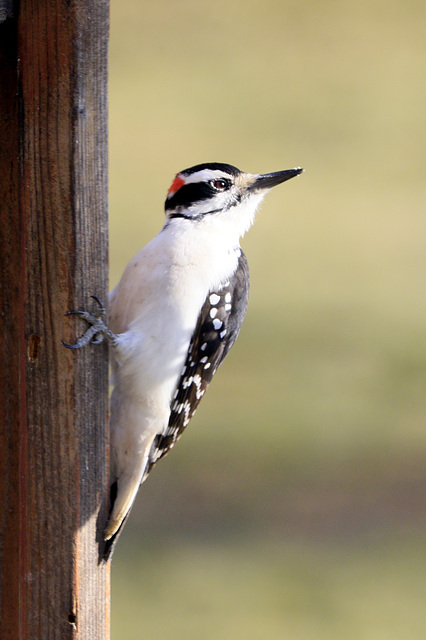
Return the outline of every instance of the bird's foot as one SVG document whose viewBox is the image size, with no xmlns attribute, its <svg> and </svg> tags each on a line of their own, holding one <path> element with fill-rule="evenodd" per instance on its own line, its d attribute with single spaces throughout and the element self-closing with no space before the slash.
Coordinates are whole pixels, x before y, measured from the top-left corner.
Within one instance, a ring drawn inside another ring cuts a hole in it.
<svg viewBox="0 0 426 640">
<path fill-rule="evenodd" d="M 62 344 L 66 347 L 72 349 L 78 349 L 86 346 L 90 343 L 95 344 L 101 344 L 105 337 L 113 346 L 117 341 L 117 337 L 107 326 L 104 321 L 106 314 L 105 308 L 101 302 L 95 295 L 90 296 L 96 301 L 99 306 L 99 311 L 97 315 L 81 310 L 75 310 L 67 312 L 64 316 L 72 315 L 76 315 L 84 320 L 90 325 L 83 335 L 79 338 L 75 344 L 69 344 L 63 341 Z"/>
</svg>

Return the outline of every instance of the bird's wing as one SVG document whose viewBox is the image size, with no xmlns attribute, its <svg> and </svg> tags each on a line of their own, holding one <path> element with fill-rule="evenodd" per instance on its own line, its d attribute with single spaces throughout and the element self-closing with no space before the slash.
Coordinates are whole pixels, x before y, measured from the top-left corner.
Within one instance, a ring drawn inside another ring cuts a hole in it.
<svg viewBox="0 0 426 640">
<path fill-rule="evenodd" d="M 249 272 L 247 259 L 241 250 L 237 268 L 229 280 L 218 290 L 209 292 L 200 313 L 195 331 L 190 343 L 186 360 L 171 405 L 170 417 L 166 431 L 156 436 L 151 449 L 145 477 L 150 471 L 156 462 L 172 448 L 188 424 L 216 371 L 233 345 L 239 333 L 247 310 L 249 289 Z"/>
</svg>

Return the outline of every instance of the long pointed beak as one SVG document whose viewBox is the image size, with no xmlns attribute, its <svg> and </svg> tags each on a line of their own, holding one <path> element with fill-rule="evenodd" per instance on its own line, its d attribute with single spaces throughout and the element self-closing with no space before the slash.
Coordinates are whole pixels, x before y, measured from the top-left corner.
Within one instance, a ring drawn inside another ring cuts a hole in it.
<svg viewBox="0 0 426 640">
<path fill-rule="evenodd" d="M 249 190 L 252 191 L 261 191 L 269 189 L 290 179 L 302 173 L 304 169 L 300 167 L 297 167 L 289 170 L 285 170 L 257 176 L 253 183 L 250 185 Z"/>
</svg>

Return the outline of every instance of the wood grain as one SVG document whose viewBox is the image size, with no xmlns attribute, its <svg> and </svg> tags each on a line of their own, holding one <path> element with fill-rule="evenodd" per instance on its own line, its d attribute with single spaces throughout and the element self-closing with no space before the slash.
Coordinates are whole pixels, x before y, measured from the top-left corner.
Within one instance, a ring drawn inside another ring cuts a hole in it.
<svg viewBox="0 0 426 640">
<path fill-rule="evenodd" d="M 62 347 L 61 340 L 71 341 L 82 328 L 77 321 L 62 315 L 69 309 L 89 306 L 92 293 L 106 300 L 108 286 L 107 263 L 107 78 L 108 2 L 103 0 L 40 0 L 21 2 L 19 17 L 0 24 L 0 207 L 2 235 L 0 265 L 1 337 L 0 409 L 2 417 L 0 437 L 0 564 L 0 637 L 4 640 L 28 639 L 42 640 L 74 638 L 103 640 L 109 637 L 109 568 L 99 561 L 107 509 L 107 350 L 103 346 L 74 353 Z"/>
</svg>

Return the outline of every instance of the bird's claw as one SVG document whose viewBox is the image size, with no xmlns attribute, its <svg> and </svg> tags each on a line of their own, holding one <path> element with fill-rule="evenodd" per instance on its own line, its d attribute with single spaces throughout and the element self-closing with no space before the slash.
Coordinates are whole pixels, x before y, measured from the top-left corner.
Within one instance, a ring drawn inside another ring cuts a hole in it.
<svg viewBox="0 0 426 640">
<path fill-rule="evenodd" d="M 69 311 L 64 314 L 65 316 L 76 315 L 87 322 L 90 326 L 77 341 L 75 344 L 69 344 L 62 340 L 62 344 L 69 349 L 78 349 L 86 346 L 90 343 L 97 345 L 102 343 L 105 337 L 111 342 L 115 344 L 116 336 L 108 328 L 104 321 L 106 311 L 102 303 L 95 295 L 90 296 L 99 304 L 99 315 L 95 315 L 83 310 L 75 310 Z"/>
<path fill-rule="evenodd" d="M 96 296 L 95 295 L 91 295 L 91 298 L 95 300 L 97 303 L 99 307 L 99 310 L 100 318 L 105 318 L 106 314 L 106 310 L 103 304 L 100 299 Z"/>
</svg>

